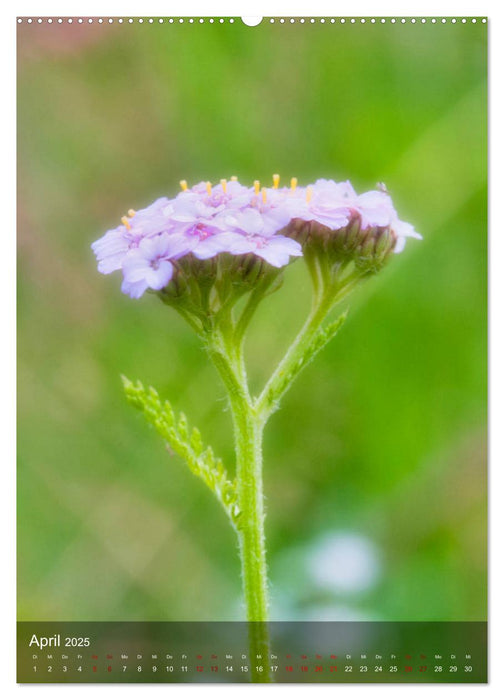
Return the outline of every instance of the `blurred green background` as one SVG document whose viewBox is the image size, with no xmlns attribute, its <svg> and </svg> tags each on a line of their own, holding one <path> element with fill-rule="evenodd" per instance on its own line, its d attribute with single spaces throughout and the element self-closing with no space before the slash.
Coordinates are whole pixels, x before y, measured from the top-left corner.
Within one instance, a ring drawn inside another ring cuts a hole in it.
<svg viewBox="0 0 504 700">
<path fill-rule="evenodd" d="M 296 175 L 302 184 L 319 177 L 350 180 L 360 192 L 385 181 L 401 217 L 424 235 L 349 300 L 350 316 L 339 336 L 302 375 L 267 428 L 265 450 L 265 482 L 273 619 L 480 620 L 486 613 L 486 25 L 478 24 L 269 24 L 251 28 L 235 23 L 29 26 L 18 26 L 19 262 L 18 618 L 24 620 L 210 620 L 242 618 L 239 566 L 235 537 L 215 500 L 124 399 L 119 374 L 151 383 L 194 423 L 231 468 L 233 454 L 224 393 L 197 340 L 176 314 L 148 295 L 136 302 L 120 293 L 120 275 L 100 276 L 90 249 L 91 242 L 116 225 L 129 207 L 142 208 L 158 196 L 176 194 L 181 177 L 192 183 L 238 175 L 243 182 Z M 249 339 L 248 355 L 254 386 L 260 387 L 300 324 L 311 294 L 302 261 L 287 269 L 284 287 L 260 308 Z"/>
</svg>

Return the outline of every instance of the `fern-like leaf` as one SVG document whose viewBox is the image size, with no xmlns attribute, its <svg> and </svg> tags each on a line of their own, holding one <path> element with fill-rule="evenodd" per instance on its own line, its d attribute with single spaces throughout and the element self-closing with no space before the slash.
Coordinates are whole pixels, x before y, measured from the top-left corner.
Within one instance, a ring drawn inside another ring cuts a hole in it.
<svg viewBox="0 0 504 700">
<path fill-rule="evenodd" d="M 261 403 L 267 407 L 268 414 L 278 409 L 281 398 L 290 387 L 301 372 L 337 333 L 346 319 L 347 315 L 346 312 L 339 316 L 336 320 L 319 329 L 312 337 L 295 362 L 283 371 L 277 373 L 267 387 Z"/>
<path fill-rule="evenodd" d="M 169 401 L 161 401 L 157 392 L 154 388 L 150 387 L 146 389 L 140 381 L 134 383 L 123 376 L 124 389 L 128 402 L 142 412 L 147 420 L 167 442 L 172 451 L 184 459 L 191 471 L 203 481 L 215 495 L 227 513 L 235 528 L 239 518 L 239 509 L 237 505 L 236 488 L 235 480 L 230 481 L 222 461 L 214 456 L 213 449 L 209 446 L 205 448 L 199 430 L 195 428 L 190 429 L 185 414 L 181 413 L 177 417 Z"/>
</svg>

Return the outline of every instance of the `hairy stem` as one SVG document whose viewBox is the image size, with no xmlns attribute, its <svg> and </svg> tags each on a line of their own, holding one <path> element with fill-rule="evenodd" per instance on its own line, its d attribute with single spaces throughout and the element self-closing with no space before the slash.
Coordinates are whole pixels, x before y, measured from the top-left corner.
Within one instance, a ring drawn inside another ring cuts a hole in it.
<svg viewBox="0 0 504 700">
<path fill-rule="evenodd" d="M 237 499 L 241 512 L 238 530 L 238 536 L 242 569 L 242 580 L 248 621 L 252 623 L 249 628 L 250 644 L 250 660 L 252 680 L 267 682 L 269 649 L 267 624 L 268 604 L 266 555 L 264 528 L 264 506 L 262 472 L 262 428 L 250 406 L 236 405 L 232 408 L 235 427 L 237 458 Z M 263 666 L 263 673 L 256 672 L 256 666 Z"/>
<path fill-rule="evenodd" d="M 206 349 L 227 390 L 233 422 L 236 456 L 236 496 L 239 513 L 236 524 L 241 564 L 243 590 L 249 627 L 250 663 L 251 677 L 254 682 L 269 682 L 268 589 L 264 527 L 265 518 L 262 473 L 262 441 L 264 428 L 269 417 L 299 372 L 337 331 L 344 319 L 344 315 L 323 330 L 322 323 L 336 302 L 350 290 L 356 280 L 348 279 L 337 287 L 320 282 L 311 313 L 302 329 L 257 400 L 252 399 L 249 392 L 243 354 L 243 334 L 256 306 L 257 299 L 252 295 L 237 325 L 230 314 L 222 314 L 217 327 L 206 334 Z"/>
<path fill-rule="evenodd" d="M 267 620 L 268 612 L 268 590 L 264 525 L 264 504 L 262 474 L 262 439 L 263 423 L 255 412 L 249 393 L 242 358 L 232 351 L 222 333 L 213 333 L 207 344 L 207 350 L 226 387 L 229 397 L 233 421 L 236 452 L 236 475 L 237 503 L 240 513 L 237 523 L 237 528 L 242 575 L 242 581 L 249 631 L 251 679 L 255 682 L 269 682 L 269 644 Z M 261 673 L 255 669 L 260 666 L 264 669 Z"/>
</svg>

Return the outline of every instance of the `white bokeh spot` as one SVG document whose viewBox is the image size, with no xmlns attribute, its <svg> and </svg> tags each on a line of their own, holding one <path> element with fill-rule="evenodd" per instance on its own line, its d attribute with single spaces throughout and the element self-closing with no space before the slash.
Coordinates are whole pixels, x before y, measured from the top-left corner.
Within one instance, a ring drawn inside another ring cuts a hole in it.
<svg viewBox="0 0 504 700">
<path fill-rule="evenodd" d="M 379 554 L 375 545 L 367 538 L 359 534 L 348 532 L 337 532 L 323 535 L 311 548 L 307 556 L 308 573 L 313 580 L 320 588 L 334 592 L 348 593 L 365 591 L 374 585 L 379 578 L 381 566 Z"/>
</svg>

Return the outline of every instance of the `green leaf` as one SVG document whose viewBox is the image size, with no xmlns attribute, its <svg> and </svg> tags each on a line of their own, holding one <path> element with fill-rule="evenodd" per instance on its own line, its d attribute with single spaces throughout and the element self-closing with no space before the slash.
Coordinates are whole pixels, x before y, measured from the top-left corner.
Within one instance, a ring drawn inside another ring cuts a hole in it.
<svg viewBox="0 0 504 700">
<path fill-rule="evenodd" d="M 328 324 L 324 327 L 321 327 L 311 341 L 303 355 L 302 360 L 302 367 L 306 366 L 338 332 L 348 316 L 346 311 L 334 321 Z"/>
<path fill-rule="evenodd" d="M 197 427 L 190 430 L 186 416 L 182 413 L 177 417 L 169 401 L 161 401 L 156 390 L 150 386 L 147 390 L 140 381 L 134 383 L 124 376 L 122 377 L 126 397 L 130 404 L 142 412 L 147 420 L 166 441 L 172 450 L 184 459 L 192 472 L 202 480 L 215 495 L 227 513 L 232 523 L 236 527 L 240 512 L 237 505 L 236 486 L 235 482 L 228 479 L 227 473 L 221 460 L 215 457 L 213 450 L 210 446 L 204 447 L 201 435 Z"/>
<path fill-rule="evenodd" d="M 345 321 L 347 316 L 347 312 L 343 312 L 335 321 L 329 323 L 323 327 L 319 327 L 304 346 L 301 345 L 299 353 L 293 357 L 290 363 L 274 376 L 274 381 L 271 381 L 265 392 L 265 398 L 260 402 L 267 407 L 268 415 L 272 412 L 278 409 L 281 397 L 285 394 L 300 373 L 315 357 L 337 333 Z"/>
</svg>

